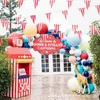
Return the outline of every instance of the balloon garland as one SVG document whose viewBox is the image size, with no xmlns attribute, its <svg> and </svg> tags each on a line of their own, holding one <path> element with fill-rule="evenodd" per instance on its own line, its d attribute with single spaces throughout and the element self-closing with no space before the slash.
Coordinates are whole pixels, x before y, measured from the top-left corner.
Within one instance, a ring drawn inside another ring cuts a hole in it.
<svg viewBox="0 0 100 100">
<path fill-rule="evenodd" d="M 8 44 L 11 46 L 16 47 L 16 45 L 14 45 L 16 41 L 13 41 L 13 38 L 16 37 L 19 39 L 21 39 L 23 41 L 21 46 L 19 47 L 27 48 L 31 48 L 34 43 L 35 38 L 39 38 L 41 35 L 42 34 L 46 34 L 54 36 L 55 38 L 62 42 L 65 46 L 64 48 L 61 48 L 59 52 L 62 54 L 63 54 L 68 57 L 69 57 L 69 62 L 73 64 L 77 62 L 78 63 L 77 68 L 78 72 L 86 78 L 88 82 L 90 90 L 90 94 L 91 92 L 92 94 L 95 89 L 94 84 L 92 80 L 93 79 L 92 74 L 93 63 L 92 62 L 87 51 L 85 50 L 81 50 L 79 47 L 79 46 L 81 42 L 81 37 L 76 34 L 72 33 L 67 34 L 64 38 L 61 38 L 59 37 L 60 31 L 56 32 L 55 29 L 48 29 L 48 26 L 44 23 L 39 23 L 35 26 L 34 24 L 33 27 L 35 28 L 29 27 L 28 27 L 27 31 L 25 30 L 24 32 L 26 31 L 26 33 L 23 34 L 28 34 L 25 36 L 21 36 L 20 33 L 16 33 L 16 32 L 9 35 L 8 40 Z M 68 87 L 73 91 L 77 91 L 77 90 L 79 87 L 79 85 L 77 81 L 77 76 L 76 71 L 74 71 L 75 75 L 75 77 L 70 79 L 68 82 Z M 88 85 L 85 89 L 85 93 L 88 93 Z M 28 32 L 30 33 L 31 31 L 31 37 L 29 41 L 29 36 Z M 83 85 L 80 87 L 84 87 L 84 85 Z M 34 32 L 33 28 L 34 29 L 36 30 Z M 32 31 L 33 31 L 33 35 L 32 36 Z M 36 28 L 37 25 L 37 30 Z"/>
</svg>

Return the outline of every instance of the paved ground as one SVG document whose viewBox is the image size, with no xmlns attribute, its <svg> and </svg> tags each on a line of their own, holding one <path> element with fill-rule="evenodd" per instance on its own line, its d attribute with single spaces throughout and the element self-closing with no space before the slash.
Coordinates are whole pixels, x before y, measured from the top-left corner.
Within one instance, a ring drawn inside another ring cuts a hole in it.
<svg viewBox="0 0 100 100">
<path fill-rule="evenodd" d="M 63 75 L 55 75 L 51 76 L 33 76 L 32 87 L 32 94 L 29 96 L 23 97 L 16 100 L 99 100 L 98 97 L 98 96 L 100 93 L 100 91 L 95 91 L 95 93 L 90 95 L 84 94 L 86 95 L 79 95 L 75 93 L 73 93 L 69 90 L 67 86 L 67 82 L 70 77 L 71 77 L 73 76 Z"/>
</svg>

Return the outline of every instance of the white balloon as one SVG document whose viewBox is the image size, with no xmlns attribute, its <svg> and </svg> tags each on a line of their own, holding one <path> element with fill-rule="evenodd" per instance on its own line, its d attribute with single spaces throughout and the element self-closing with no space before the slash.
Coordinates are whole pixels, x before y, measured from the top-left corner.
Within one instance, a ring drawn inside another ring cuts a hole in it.
<svg viewBox="0 0 100 100">
<path fill-rule="evenodd" d="M 36 34 L 36 36 L 34 37 L 39 38 L 40 36 L 40 34 Z"/>
<path fill-rule="evenodd" d="M 70 90 L 74 92 L 76 92 L 78 90 L 80 86 L 77 80 L 77 78 L 73 77 L 68 80 L 68 84 L 67 85 Z"/>
</svg>

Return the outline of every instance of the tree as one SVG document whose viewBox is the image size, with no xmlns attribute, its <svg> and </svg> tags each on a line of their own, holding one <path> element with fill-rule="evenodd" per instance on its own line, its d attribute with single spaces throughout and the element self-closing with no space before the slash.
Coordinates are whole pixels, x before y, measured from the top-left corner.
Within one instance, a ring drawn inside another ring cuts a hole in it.
<svg viewBox="0 0 100 100">
<path fill-rule="evenodd" d="M 21 26 L 19 23 L 18 26 L 15 18 L 17 14 L 17 11 L 16 11 L 18 8 L 18 1 L 16 0 L 8 0 L 7 6 L 5 8 L 4 5 L 3 0 L 0 0 L 1 6 L 0 13 L 1 11 L 0 15 L 0 19 L 7 19 L 5 20 L 10 21 L 10 25 L 8 33 L 11 33 L 17 31 L 21 31 Z M 17 28 L 13 28 L 14 23 L 15 24 L 17 25 Z M 21 22 L 20 21 L 20 23 L 21 23 Z"/>
<path fill-rule="evenodd" d="M 98 35 L 95 31 L 95 34 L 93 36 L 89 35 L 91 36 L 90 43 L 89 41 L 90 49 L 90 50 L 93 55 L 94 71 L 95 77 L 95 78 L 96 85 L 100 88 L 100 35 Z M 96 21 L 95 21 L 91 24 L 94 25 L 100 30 L 100 20 Z M 90 34 L 90 31 L 89 33 Z"/>
</svg>

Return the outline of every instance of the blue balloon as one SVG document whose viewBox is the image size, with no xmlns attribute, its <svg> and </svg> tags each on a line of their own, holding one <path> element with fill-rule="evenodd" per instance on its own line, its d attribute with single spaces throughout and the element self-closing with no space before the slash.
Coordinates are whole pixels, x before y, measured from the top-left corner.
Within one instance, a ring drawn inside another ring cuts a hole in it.
<svg viewBox="0 0 100 100">
<path fill-rule="evenodd" d="M 72 46 L 78 46 L 80 44 L 81 40 L 81 38 L 77 35 L 79 34 L 68 34 L 67 39 L 68 44 Z"/>
<path fill-rule="evenodd" d="M 91 92 L 92 94 L 95 89 L 95 87 L 93 83 L 89 83 L 90 94 Z M 86 87 L 85 92 L 86 93 L 88 93 L 88 87 Z"/>
<path fill-rule="evenodd" d="M 83 61 L 83 65 L 86 66 L 88 66 L 88 62 L 87 61 Z"/>
<path fill-rule="evenodd" d="M 58 33 L 54 33 L 53 36 L 56 38 L 58 38 L 59 34 Z"/>
<path fill-rule="evenodd" d="M 84 70 L 82 65 L 78 65 L 77 68 L 79 73 L 81 74 L 85 71 Z M 76 71 L 75 72 L 76 74 Z"/>
<path fill-rule="evenodd" d="M 24 42 L 28 42 L 28 37 L 27 36 L 23 36 L 23 38 Z"/>
<path fill-rule="evenodd" d="M 63 42 L 64 45 L 68 45 L 68 42 L 66 41 Z"/>
<path fill-rule="evenodd" d="M 51 34 L 53 31 L 54 30 L 50 29 L 47 31 L 47 34 Z"/>
<path fill-rule="evenodd" d="M 24 42 L 26 43 L 23 43 L 22 47 L 25 48 L 30 48 L 29 44 L 27 43 L 29 42 Z"/>
<path fill-rule="evenodd" d="M 92 62 L 90 60 L 87 62 L 89 67 L 90 66 L 92 65 Z"/>
<path fill-rule="evenodd" d="M 60 53 L 63 54 L 64 54 L 66 50 L 63 48 L 61 50 L 60 48 Z"/>
<path fill-rule="evenodd" d="M 71 46 L 70 45 L 66 45 L 68 46 L 64 49 L 67 50 L 69 51 L 71 48 Z"/>
<path fill-rule="evenodd" d="M 75 55 L 75 56 L 79 57 L 81 54 L 81 50 L 79 49 L 75 49 L 74 53 Z"/>
<path fill-rule="evenodd" d="M 89 76 L 89 72 L 88 71 L 84 71 L 84 73 L 83 73 L 85 77 L 88 77 Z"/>
</svg>

